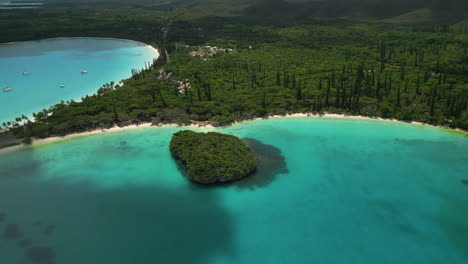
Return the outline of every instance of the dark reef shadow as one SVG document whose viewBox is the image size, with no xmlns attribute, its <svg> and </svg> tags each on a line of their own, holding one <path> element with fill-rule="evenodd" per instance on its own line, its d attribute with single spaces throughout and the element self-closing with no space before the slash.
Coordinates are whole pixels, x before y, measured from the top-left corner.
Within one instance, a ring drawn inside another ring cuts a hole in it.
<svg viewBox="0 0 468 264">
<path fill-rule="evenodd" d="M 243 138 L 242 140 L 251 148 L 255 155 L 257 159 L 257 169 L 253 174 L 246 178 L 236 183 L 235 183 L 237 187 L 242 188 L 261 188 L 266 186 L 270 184 L 275 180 L 277 176 L 281 174 L 285 174 L 289 172 L 287 165 L 286 160 L 282 153 L 280 149 L 272 145 L 265 144 L 260 141 L 256 139 L 250 138 Z"/>
<path fill-rule="evenodd" d="M 6 212 L 0 212 L 0 223 L 6 220 L 8 215 L 7 214 Z"/>
<path fill-rule="evenodd" d="M 53 233 L 56 227 L 55 225 L 51 224 L 50 224 L 46 226 L 44 230 L 44 234 L 49 235 Z"/>
<path fill-rule="evenodd" d="M 17 224 L 9 224 L 5 226 L 3 233 L 3 238 L 6 240 L 15 240 L 21 238 L 23 234 L 20 229 L 20 226 Z"/>
<path fill-rule="evenodd" d="M 467 204 L 461 201 L 446 203 L 442 205 L 439 212 L 438 217 L 440 223 L 447 235 L 450 240 L 460 251 L 465 257 L 468 261 L 468 240 L 466 239 L 468 236 L 468 222 L 465 220 L 468 219 L 468 208 Z"/>
<path fill-rule="evenodd" d="M 216 193 L 210 190 L 194 191 L 185 187 L 176 190 L 163 188 L 156 186 L 127 186 L 111 189 L 99 189 L 89 184 L 79 184 L 73 185 L 51 182 L 38 184 L 35 188 L 40 188 L 25 201 L 21 201 L 19 206 L 26 207 L 35 206 L 38 215 L 33 215 L 38 220 L 48 215 L 55 216 L 57 211 L 68 217 L 65 222 L 55 223 L 61 227 L 56 229 L 54 224 L 43 224 L 41 232 L 37 232 L 37 226 L 26 225 L 30 228 L 21 230 L 21 226 L 14 224 L 8 226 L 5 236 L 0 237 L 2 244 L 14 245 L 23 253 L 14 256 L 19 260 L 25 259 L 32 264 L 54 264 L 67 263 L 67 259 L 56 259 L 59 254 L 53 243 L 57 237 L 68 238 L 61 248 L 68 247 L 71 252 L 79 252 L 79 260 L 75 258 L 70 262 L 81 263 L 115 263 L 124 264 L 143 263 L 206 264 L 211 259 L 219 255 L 234 257 L 232 223 L 230 215 L 218 201 Z M 2 250 L 9 250 L 2 247 L 0 251 L 0 263 L 10 263 L 8 259 L 2 259 Z M 20 195 L 9 198 L 13 201 L 21 198 Z M 83 204 L 75 204 L 78 199 Z M 64 256 L 69 256 L 65 251 Z"/>
<path fill-rule="evenodd" d="M 461 180 L 461 183 L 464 185 L 468 185 L 468 180 Z"/>
<path fill-rule="evenodd" d="M 247 177 L 233 183 L 219 183 L 206 185 L 197 183 L 192 181 L 194 188 L 226 187 L 232 185 L 240 188 L 249 189 L 261 188 L 266 186 L 273 182 L 278 175 L 288 173 L 289 171 L 287 167 L 286 160 L 282 154 L 281 150 L 272 145 L 265 144 L 258 140 L 251 138 L 243 138 L 242 140 L 252 149 L 257 159 L 257 167 L 255 172 Z M 173 155 L 172 155 L 178 170 L 188 181 L 190 181 L 185 166 L 182 161 Z"/>
<path fill-rule="evenodd" d="M 26 248 L 30 246 L 32 244 L 31 240 L 25 239 L 21 240 L 17 243 L 18 246 L 22 248 Z"/>
<path fill-rule="evenodd" d="M 466 198 L 456 197 L 451 194 L 446 194 L 438 193 L 443 197 L 441 205 L 436 218 L 445 232 L 450 240 L 458 249 L 465 257 L 468 261 L 468 239 L 467 241 L 468 233 L 468 203 Z"/>
<path fill-rule="evenodd" d="M 54 251 L 52 248 L 48 247 L 31 247 L 26 250 L 26 257 L 31 261 L 34 263 L 41 264 L 53 264 L 54 262 Z"/>
<path fill-rule="evenodd" d="M 41 159 L 37 159 L 34 155 L 34 149 L 24 148 L 26 149 L 22 149 L 1 153 L 0 154 L 0 181 L 3 178 L 10 178 L 29 177 L 33 177 L 43 168 L 44 164 L 50 162 L 54 162 L 53 158 Z"/>
<path fill-rule="evenodd" d="M 70 170 L 56 180 L 35 179 L 43 174 L 44 166 L 32 149 L 24 152 L 13 152 L 7 156 L 0 157 L 0 183 L 5 191 L 0 193 L 0 200 L 8 202 L 5 208 L 0 208 L 0 215 L 4 223 L 0 223 L 0 263 L 13 264 L 22 261 L 29 264 L 104 263 L 128 264 L 141 263 L 204 264 L 219 256 L 235 258 L 235 249 L 233 244 L 235 227 L 230 214 L 221 202 L 215 190 L 193 190 L 185 185 L 165 187 L 154 184 L 128 184 L 115 186 L 111 188 L 102 188 L 91 183 L 70 181 L 77 174 L 76 170 Z M 125 153 L 133 151 L 124 143 L 120 143 Z M 13 211 L 28 212 L 13 215 Z M 134 172 L 130 172 L 135 177 L 141 176 Z M 79 173 L 89 173 L 86 169 Z M 1 175 L 4 171 L 8 175 Z"/>
</svg>

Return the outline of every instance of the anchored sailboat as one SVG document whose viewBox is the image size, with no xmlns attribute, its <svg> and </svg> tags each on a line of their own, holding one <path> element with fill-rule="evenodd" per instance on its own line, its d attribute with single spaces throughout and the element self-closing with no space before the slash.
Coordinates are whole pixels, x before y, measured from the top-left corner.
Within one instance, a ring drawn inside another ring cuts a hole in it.
<svg viewBox="0 0 468 264">
<path fill-rule="evenodd" d="M 27 66 L 23 65 L 23 70 L 24 68 L 22 75 L 28 75 L 31 73 L 26 70 L 26 67 Z"/>
<path fill-rule="evenodd" d="M 5 81 L 6 87 L 2 89 L 4 90 L 2 91 L 7 92 L 14 90 L 13 89 L 8 87 L 8 83 L 6 82 Z"/>
</svg>

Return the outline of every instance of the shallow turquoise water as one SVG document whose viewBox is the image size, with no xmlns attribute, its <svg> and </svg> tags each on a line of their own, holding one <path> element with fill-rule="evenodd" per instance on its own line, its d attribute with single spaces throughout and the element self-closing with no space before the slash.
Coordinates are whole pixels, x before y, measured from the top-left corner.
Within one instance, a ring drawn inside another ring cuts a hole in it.
<svg viewBox="0 0 468 264">
<path fill-rule="evenodd" d="M 230 186 L 202 187 L 188 183 L 167 149 L 171 134 L 183 128 L 149 128 L 74 139 L 20 151 L 0 154 L 0 220 L 3 211 L 4 218 L 0 225 L 0 263 L 46 263 L 49 258 L 55 263 L 80 264 L 84 263 L 115 264 L 146 263 L 390 263 L 468 263 L 468 186 L 461 181 L 468 178 L 468 138 L 429 127 L 378 121 L 306 118 L 291 118 L 247 122 L 218 130 L 244 138 L 261 156 L 259 172 L 252 178 Z M 16 223 L 19 233 L 5 237 L 5 228 Z M 31 240 L 24 248 L 17 244 L 22 240 Z M 28 247 L 37 249 L 28 255 Z"/>
<path fill-rule="evenodd" d="M 15 118 L 24 114 L 28 116 L 58 103 L 62 100 L 79 100 L 86 95 L 93 94 L 104 84 L 113 81 L 118 82 L 123 79 L 131 77 L 131 68 L 140 69 L 152 61 L 158 55 L 146 45 L 130 41 L 111 39 L 89 38 L 60 38 L 0 45 L 0 122 L 11 121 Z M 10 92 L 3 92 L 4 87 L 13 88 Z M 81 74 L 80 70 L 87 70 L 88 74 Z M 22 75 L 26 71 L 31 73 L 28 75 Z M 65 85 L 64 89 L 59 87 Z"/>
</svg>

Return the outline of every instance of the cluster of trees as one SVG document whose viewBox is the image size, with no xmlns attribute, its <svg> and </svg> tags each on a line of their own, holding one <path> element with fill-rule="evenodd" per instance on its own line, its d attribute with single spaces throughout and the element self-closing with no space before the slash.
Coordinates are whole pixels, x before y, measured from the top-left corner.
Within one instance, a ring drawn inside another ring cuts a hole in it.
<svg viewBox="0 0 468 264">
<path fill-rule="evenodd" d="M 439 21 L 454 21 L 468 17 L 468 7 L 465 0 L 434 0 L 430 1 L 424 0 L 395 0 L 391 1 L 381 0 L 306 0 L 298 1 L 276 0 L 258 0 L 251 2 L 253 3 L 244 10 L 244 14 L 253 16 L 272 17 L 285 17 L 292 18 L 313 16 L 318 17 L 334 18 L 341 17 L 367 18 L 389 18 L 401 15 L 419 9 L 427 9 L 431 10 L 433 18 Z"/>
<path fill-rule="evenodd" d="M 173 155 L 182 161 L 186 167 L 187 175 L 192 181 L 203 184 L 225 183 L 239 180 L 249 175 L 255 171 L 256 167 L 256 159 L 250 148 L 238 138 L 234 136 L 215 132 L 201 133 L 185 130 L 174 134 L 170 143 L 170 150 Z"/>
<path fill-rule="evenodd" d="M 45 137 L 120 125 L 137 124 L 142 122 L 187 124 L 192 121 L 208 121 L 216 125 L 226 125 L 236 121 L 277 114 L 304 112 L 322 113 L 326 112 L 341 113 L 410 120 L 468 130 L 468 37 L 464 32 L 456 30 L 416 30 L 411 26 L 407 26 L 346 21 L 313 21 L 306 19 L 300 22 L 269 24 L 264 21 L 244 17 L 232 18 L 219 18 L 209 17 L 185 20 L 165 20 L 163 25 L 168 33 L 142 36 L 164 51 L 159 60 L 144 69 L 131 71 L 135 74 L 120 87 L 113 84 L 106 84 L 93 95 L 83 97 L 80 102 L 71 101 L 63 102 L 35 114 L 33 123 L 22 118 L 2 125 L 19 137 Z M 214 56 L 207 60 L 190 56 L 188 45 L 207 45 L 235 49 L 232 53 Z M 180 93 L 177 87 L 179 81 L 188 81 L 192 86 L 184 93 Z M 160 71 L 171 72 L 171 78 L 158 78 Z"/>
<path fill-rule="evenodd" d="M 33 40 L 56 37 L 78 37 L 82 36 L 107 37 L 130 39 L 147 43 L 151 43 L 162 38 L 163 33 L 161 30 L 165 25 L 172 14 L 168 14 L 162 11 L 144 9 L 116 3 L 96 4 L 92 4 L 72 3 L 72 1 L 67 1 L 70 3 L 48 3 L 45 8 L 16 10 L 1 10 L 0 15 L 0 28 L 2 28 L 2 33 L 0 36 L 0 43 L 19 41 Z"/>
</svg>

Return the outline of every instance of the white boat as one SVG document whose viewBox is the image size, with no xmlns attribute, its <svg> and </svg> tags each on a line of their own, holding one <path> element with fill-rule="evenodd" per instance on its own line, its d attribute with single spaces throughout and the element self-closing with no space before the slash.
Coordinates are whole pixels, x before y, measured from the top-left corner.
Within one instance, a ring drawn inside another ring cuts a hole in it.
<svg viewBox="0 0 468 264">
<path fill-rule="evenodd" d="M 58 87 L 63 88 L 65 87 L 65 85 L 61 85 Z"/>
<path fill-rule="evenodd" d="M 24 74 L 22 75 L 29 75 L 31 73 L 26 71 L 22 73 Z"/>
<path fill-rule="evenodd" d="M 8 92 L 14 90 L 11 88 L 7 87 L 3 89 L 4 92 Z"/>
<path fill-rule="evenodd" d="M 82 74 L 84 74 L 89 73 L 85 70 L 81 70 L 80 73 Z"/>
</svg>

